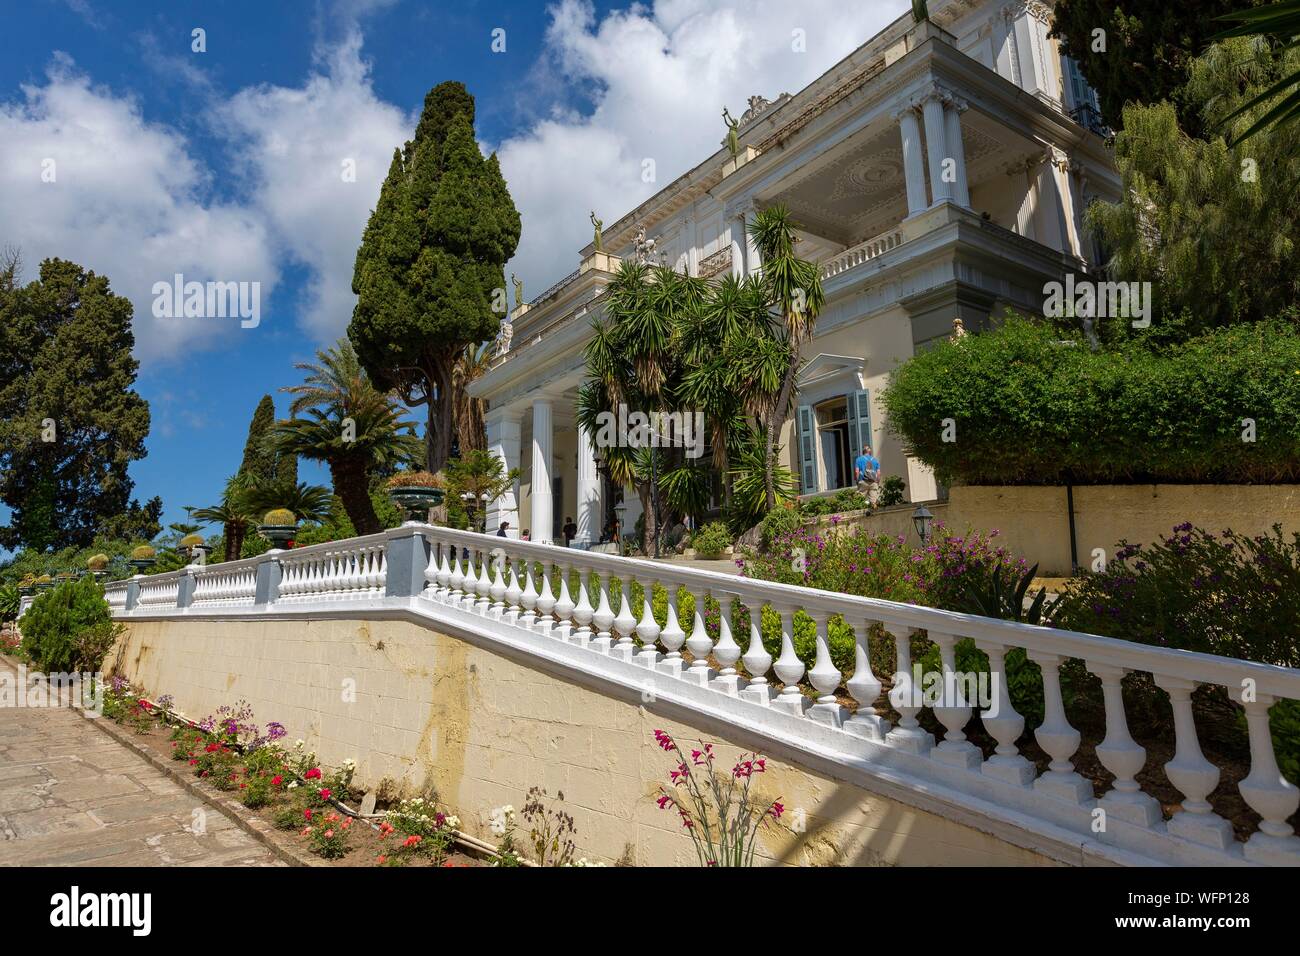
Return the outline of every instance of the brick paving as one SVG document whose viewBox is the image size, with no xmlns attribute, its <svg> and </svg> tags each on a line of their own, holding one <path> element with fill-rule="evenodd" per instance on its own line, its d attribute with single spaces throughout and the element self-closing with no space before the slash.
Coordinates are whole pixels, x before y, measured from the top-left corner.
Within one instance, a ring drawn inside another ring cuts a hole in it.
<svg viewBox="0 0 1300 956">
<path fill-rule="evenodd" d="M 0 866 L 255 866 L 284 865 L 267 850 L 220 812 L 202 802 L 136 754 L 92 726 L 78 712 L 56 708 L 0 707 Z"/>
</svg>

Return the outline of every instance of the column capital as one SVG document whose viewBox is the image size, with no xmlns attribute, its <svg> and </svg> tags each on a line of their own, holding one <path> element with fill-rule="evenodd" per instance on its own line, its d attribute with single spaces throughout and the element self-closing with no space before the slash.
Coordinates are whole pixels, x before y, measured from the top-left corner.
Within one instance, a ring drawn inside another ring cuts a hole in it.
<svg viewBox="0 0 1300 956">
<path fill-rule="evenodd" d="M 1052 16 L 1050 7 L 1041 0 L 1012 0 L 1014 1 L 1005 5 L 999 11 L 1004 20 L 1011 21 L 1018 19 L 1027 14 L 1045 25 L 1050 26 Z"/>
<path fill-rule="evenodd" d="M 921 109 L 928 101 L 939 101 L 946 109 L 950 108 L 960 113 L 969 109 L 969 102 L 953 90 L 938 83 L 931 83 L 914 95 L 907 105 L 913 109 Z"/>
</svg>

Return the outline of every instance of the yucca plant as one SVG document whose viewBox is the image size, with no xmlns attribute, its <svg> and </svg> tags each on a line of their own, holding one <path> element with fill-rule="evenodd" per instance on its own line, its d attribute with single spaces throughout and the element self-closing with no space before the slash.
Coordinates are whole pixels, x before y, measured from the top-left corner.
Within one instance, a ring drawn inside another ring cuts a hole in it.
<svg viewBox="0 0 1300 956">
<path fill-rule="evenodd" d="M 1300 47 L 1300 0 L 1283 0 L 1270 5 L 1235 11 L 1221 16 L 1220 20 L 1239 24 L 1213 37 L 1215 40 L 1237 37 L 1266 37 L 1278 43 L 1283 51 Z M 1224 128 L 1233 120 L 1260 105 L 1280 96 L 1281 100 L 1275 104 L 1243 132 L 1229 141 L 1229 146 L 1234 146 L 1272 125 L 1290 123 L 1300 119 L 1300 69 L 1288 74 L 1226 116 L 1221 124 Z"/>
</svg>

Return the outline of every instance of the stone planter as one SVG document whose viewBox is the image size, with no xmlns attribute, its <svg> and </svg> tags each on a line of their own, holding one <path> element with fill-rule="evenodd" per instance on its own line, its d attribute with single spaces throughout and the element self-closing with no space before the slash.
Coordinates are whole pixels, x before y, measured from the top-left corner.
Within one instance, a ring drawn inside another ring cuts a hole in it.
<svg viewBox="0 0 1300 956">
<path fill-rule="evenodd" d="M 427 516 L 429 510 L 442 504 L 444 497 L 444 489 L 431 486 L 411 485 L 391 487 L 388 494 L 398 506 L 406 511 L 408 521 L 418 522 Z"/>
</svg>

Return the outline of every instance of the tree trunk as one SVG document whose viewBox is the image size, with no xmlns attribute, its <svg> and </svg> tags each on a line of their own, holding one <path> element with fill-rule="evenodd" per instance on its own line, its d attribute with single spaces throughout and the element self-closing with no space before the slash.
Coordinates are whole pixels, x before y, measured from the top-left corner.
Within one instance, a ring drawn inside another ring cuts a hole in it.
<svg viewBox="0 0 1300 956">
<path fill-rule="evenodd" d="M 649 482 L 638 482 L 637 487 L 638 496 L 642 504 L 643 520 L 643 536 L 641 545 L 643 553 L 648 556 L 653 554 L 653 543 L 657 530 L 654 512 L 652 490 Z"/>
<path fill-rule="evenodd" d="M 329 466 L 334 487 L 355 530 L 358 535 L 369 535 L 383 530 L 370 497 L 366 462 L 358 456 L 348 455 L 330 460 Z"/>
<path fill-rule="evenodd" d="M 430 473 L 437 474 L 443 469 L 450 458 L 454 425 L 453 406 L 453 374 L 454 356 L 438 355 L 430 360 L 424 370 L 429 385 L 427 413 L 426 448 L 427 468 Z"/>
<path fill-rule="evenodd" d="M 237 540 L 234 522 L 226 522 L 223 527 L 224 543 L 224 560 L 228 562 L 237 559 L 239 555 L 238 546 L 241 543 Z"/>
<path fill-rule="evenodd" d="M 774 448 L 785 420 L 798 371 L 800 350 L 795 344 L 790 351 L 790 364 L 776 402 L 768 416 L 765 440 L 764 473 L 766 510 L 771 511 L 776 505 L 775 482 L 775 455 Z"/>
</svg>

